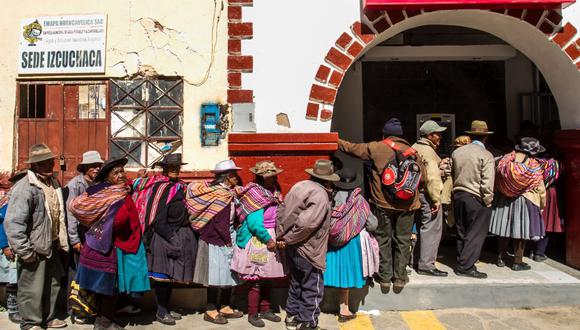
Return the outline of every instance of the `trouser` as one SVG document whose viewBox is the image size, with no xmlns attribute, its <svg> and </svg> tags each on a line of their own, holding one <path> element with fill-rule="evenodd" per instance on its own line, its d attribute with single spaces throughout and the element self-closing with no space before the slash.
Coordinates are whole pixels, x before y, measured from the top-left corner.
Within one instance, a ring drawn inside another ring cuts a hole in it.
<svg viewBox="0 0 580 330">
<path fill-rule="evenodd" d="M 270 302 L 270 284 L 266 281 L 259 281 L 252 284 L 248 292 L 248 315 L 255 315 L 259 313 L 265 313 L 271 310 Z"/>
<path fill-rule="evenodd" d="M 18 313 L 18 309 L 17 294 L 18 288 L 16 284 L 12 284 L 8 283 L 5 287 L 6 297 L 6 305 L 8 313 L 9 314 L 14 314 Z"/>
<path fill-rule="evenodd" d="M 483 245 L 489 229 L 489 224 L 491 220 L 491 209 L 485 206 L 481 198 L 469 193 L 460 191 L 454 193 L 453 201 L 457 232 L 457 254 L 458 270 L 463 271 L 468 271 L 472 269 L 480 256 Z"/>
<path fill-rule="evenodd" d="M 542 238 L 538 241 L 536 243 L 535 255 L 544 256 L 546 255 L 546 252 L 549 241 L 549 238 L 546 232 L 546 236 Z"/>
<path fill-rule="evenodd" d="M 171 283 L 159 282 L 155 282 L 155 292 L 157 307 L 157 314 L 162 317 L 169 314 L 169 303 L 171 296 L 173 287 Z"/>
<path fill-rule="evenodd" d="M 99 325 L 103 327 L 109 327 L 113 323 L 118 297 L 116 294 L 111 296 L 102 294 L 94 293 L 96 298 L 97 306 L 97 316 L 95 320 L 95 325 Z"/>
<path fill-rule="evenodd" d="M 17 296 L 19 312 L 22 319 L 21 325 L 21 329 L 26 329 L 36 326 L 45 326 L 47 322 L 54 319 L 57 300 L 61 286 L 61 280 L 64 275 L 64 270 L 56 246 L 53 246 L 51 257 L 37 256 L 37 260 L 32 263 L 25 263 L 21 260 L 18 261 L 18 291 Z"/>
<path fill-rule="evenodd" d="M 514 263 L 523 263 L 523 258 L 525 247 L 526 241 L 521 239 L 513 239 L 514 259 Z M 502 258 L 507 254 L 509 245 L 511 238 L 503 237 L 498 237 L 498 258 Z"/>
<path fill-rule="evenodd" d="M 221 309 L 222 307 L 229 306 L 231 302 L 232 292 L 232 287 L 208 287 L 207 292 L 207 310 L 212 311 Z"/>
<path fill-rule="evenodd" d="M 423 270 L 432 270 L 436 269 L 435 263 L 442 234 L 442 211 L 441 207 L 436 214 L 432 213 L 430 201 L 429 197 L 422 193 L 420 194 L 421 208 L 418 218 L 419 220 L 417 225 L 419 229 L 418 241 L 419 245 L 419 250 L 418 269 Z"/>
<path fill-rule="evenodd" d="M 376 275 L 376 279 L 382 283 L 389 283 L 393 278 L 408 281 L 406 266 L 409 262 L 411 250 L 411 237 L 414 218 L 414 211 L 404 211 L 384 210 L 375 206 L 374 213 L 378 219 L 378 226 L 375 232 L 375 236 L 379 246 L 379 271 Z"/>
<path fill-rule="evenodd" d="M 318 324 L 318 317 L 320 313 L 320 308 L 319 306 L 322 301 L 324 293 L 323 271 L 314 267 L 311 263 L 300 255 L 295 247 L 287 247 L 287 254 L 290 271 L 290 284 L 286 306 L 286 311 L 289 316 L 296 316 L 298 323 L 307 323 L 314 327 Z"/>
</svg>

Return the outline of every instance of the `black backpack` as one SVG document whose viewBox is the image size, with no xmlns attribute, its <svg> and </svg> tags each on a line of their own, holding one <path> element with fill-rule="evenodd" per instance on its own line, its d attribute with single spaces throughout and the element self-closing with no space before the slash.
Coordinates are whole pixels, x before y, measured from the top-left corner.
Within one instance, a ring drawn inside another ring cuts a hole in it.
<svg viewBox="0 0 580 330">
<path fill-rule="evenodd" d="M 411 204 L 418 193 L 418 189 L 420 184 L 422 175 L 420 167 L 416 160 L 416 150 L 410 147 L 403 152 L 400 147 L 395 144 L 396 143 L 388 138 L 382 141 L 386 146 L 394 151 L 395 156 L 390 159 L 382 170 L 381 177 L 381 189 L 386 199 L 397 204 Z"/>
</svg>

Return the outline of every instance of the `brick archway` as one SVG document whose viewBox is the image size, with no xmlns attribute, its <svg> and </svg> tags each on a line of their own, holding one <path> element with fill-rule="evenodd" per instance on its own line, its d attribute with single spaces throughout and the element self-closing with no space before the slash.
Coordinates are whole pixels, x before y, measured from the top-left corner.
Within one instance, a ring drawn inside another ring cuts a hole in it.
<svg viewBox="0 0 580 330">
<path fill-rule="evenodd" d="M 356 21 L 345 31 L 339 36 L 334 45 L 327 53 L 322 64 L 318 68 L 312 84 L 306 109 L 306 119 L 310 120 L 326 122 L 332 119 L 334 104 L 338 90 L 346 72 L 359 57 L 374 46 L 373 41 L 388 30 L 408 19 L 431 12 L 431 10 L 390 10 L 388 11 L 374 11 L 364 13 L 361 21 Z M 491 10 L 495 13 L 519 19 L 533 26 L 545 34 L 548 39 L 559 47 L 576 66 L 580 71 L 580 61 L 576 62 L 580 57 L 580 40 L 577 36 L 577 30 L 570 22 L 561 28 L 562 17 L 556 10 L 529 9 Z"/>
</svg>

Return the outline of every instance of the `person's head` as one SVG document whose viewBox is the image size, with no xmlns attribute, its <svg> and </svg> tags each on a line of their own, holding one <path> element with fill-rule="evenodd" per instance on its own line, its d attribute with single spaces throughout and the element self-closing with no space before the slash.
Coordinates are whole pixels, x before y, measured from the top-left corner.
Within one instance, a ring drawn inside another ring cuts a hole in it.
<svg viewBox="0 0 580 330">
<path fill-rule="evenodd" d="M 467 145 L 471 143 L 471 138 L 467 135 L 461 135 L 463 136 L 458 136 L 454 141 L 453 147 L 457 148 Z"/>
<path fill-rule="evenodd" d="M 120 159 L 112 159 L 105 161 L 101 167 L 95 178 L 95 182 L 100 183 L 104 182 L 108 183 L 112 185 L 125 184 L 127 180 L 126 174 L 124 170 L 124 167 L 129 160 L 126 158 L 122 158 Z"/>
<path fill-rule="evenodd" d="M 154 164 L 154 166 L 161 166 L 163 171 L 162 174 L 167 177 L 172 181 L 176 183 L 179 179 L 180 172 L 181 170 L 181 166 L 188 164 L 182 162 L 182 157 L 181 153 L 173 153 L 168 155 L 164 156 L 163 160 Z"/>
<path fill-rule="evenodd" d="M 467 131 L 466 132 L 472 141 L 478 141 L 484 144 L 486 144 L 488 139 L 488 136 L 494 133 L 494 132 L 488 130 L 487 122 L 478 120 L 474 120 L 471 125 L 471 130 Z"/>
<path fill-rule="evenodd" d="M 229 187 L 233 187 L 239 184 L 240 180 L 237 171 L 242 168 L 237 167 L 233 160 L 225 160 L 216 164 L 215 168 L 211 172 L 215 175 L 214 179 L 210 185 L 224 184 Z"/>
<path fill-rule="evenodd" d="M 104 161 L 102 159 L 98 151 L 88 151 L 83 154 L 82 162 L 78 164 L 77 169 L 80 172 L 90 181 L 95 181 L 96 176 L 98 173 Z"/>
<path fill-rule="evenodd" d="M 305 170 L 310 176 L 310 180 L 317 182 L 323 186 L 328 190 L 326 191 L 331 191 L 334 185 L 334 182 L 340 181 L 340 177 L 334 172 L 334 167 L 332 161 L 328 160 L 316 160 L 313 168 L 309 168 Z"/>
<path fill-rule="evenodd" d="M 391 136 L 395 136 L 399 137 L 403 136 L 403 131 L 400 120 L 396 118 L 390 118 L 384 125 L 382 130 L 383 138 L 385 138 Z"/>
<path fill-rule="evenodd" d="M 283 170 L 277 167 L 273 161 L 267 160 L 256 162 L 254 167 L 250 168 L 250 172 L 252 172 L 255 176 L 255 183 L 256 183 L 271 191 L 278 190 L 279 186 L 277 177 Z"/>
<path fill-rule="evenodd" d="M 30 164 L 30 170 L 42 176 L 49 177 L 53 175 L 53 170 L 55 163 L 55 155 L 51 151 L 49 147 L 44 144 L 37 144 L 30 147 L 29 152 L 29 157 L 26 163 Z"/>
<path fill-rule="evenodd" d="M 429 140 L 436 148 L 440 146 L 442 137 L 442 133 L 448 128 L 441 126 L 431 119 L 422 124 L 419 130 L 421 136 Z"/>
</svg>

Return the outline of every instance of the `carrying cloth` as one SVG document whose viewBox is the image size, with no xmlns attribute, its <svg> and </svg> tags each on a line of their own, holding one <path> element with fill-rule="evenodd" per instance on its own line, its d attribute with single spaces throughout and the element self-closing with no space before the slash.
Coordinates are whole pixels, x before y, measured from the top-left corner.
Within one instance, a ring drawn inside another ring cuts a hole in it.
<svg viewBox="0 0 580 330">
<path fill-rule="evenodd" d="M 90 187 L 100 191 L 90 195 L 86 192 L 71 201 L 68 206 L 72 213 L 78 220 L 81 223 L 86 226 L 90 226 L 98 220 L 102 219 L 112 205 L 125 198 L 129 191 L 129 187 L 122 185 L 112 185 L 102 188 L 104 184 L 100 184 L 92 187 Z"/>
<path fill-rule="evenodd" d="M 209 182 L 193 182 L 187 187 L 186 198 L 186 206 L 190 215 L 190 221 L 194 230 L 199 231 L 221 211 L 229 205 L 234 197 L 234 192 L 230 191 L 222 186 L 218 185 L 210 187 Z"/>
<path fill-rule="evenodd" d="M 517 197 L 535 188 L 543 182 L 544 178 L 544 168 L 543 164 L 533 158 L 529 158 L 527 162 L 518 162 L 515 160 L 516 156 L 516 152 L 511 152 L 501 158 L 497 166 L 496 181 L 496 188 L 504 195 L 508 197 Z"/>
<path fill-rule="evenodd" d="M 550 159 L 539 159 L 539 161 L 544 167 L 544 172 L 543 177 L 546 188 L 548 188 L 553 185 L 555 181 L 557 181 L 560 176 L 562 169 L 561 163 L 551 157 Z"/>
<path fill-rule="evenodd" d="M 274 192 L 274 193 L 255 183 L 250 183 L 244 187 L 235 188 L 236 196 L 237 194 L 236 212 L 240 223 L 246 219 L 248 215 L 254 212 L 268 207 L 274 205 L 279 205 L 282 201 L 282 194 L 278 191 Z"/>
<path fill-rule="evenodd" d="M 342 204 L 333 208 L 331 219 L 331 225 L 329 237 L 329 245 L 335 247 L 343 246 L 362 231 L 365 227 L 366 222 L 371 213 L 370 207 L 369 205 L 361 194 L 361 188 L 355 188 L 350 195 L 345 203 Z"/>
<path fill-rule="evenodd" d="M 183 190 L 185 194 L 186 185 L 184 182 L 180 182 L 173 184 L 168 177 L 161 175 L 155 175 L 148 178 L 139 178 L 133 181 L 133 193 L 132 197 L 135 203 L 136 209 L 137 209 L 142 232 L 149 226 L 156 216 L 161 196 L 164 194 L 165 189 L 169 188 L 170 190 L 166 200 L 165 206 L 170 202 L 179 190 Z M 152 188 L 158 183 L 163 183 L 162 187 L 155 192 L 153 207 L 149 208 L 147 206 L 152 197 L 154 189 Z"/>
</svg>

